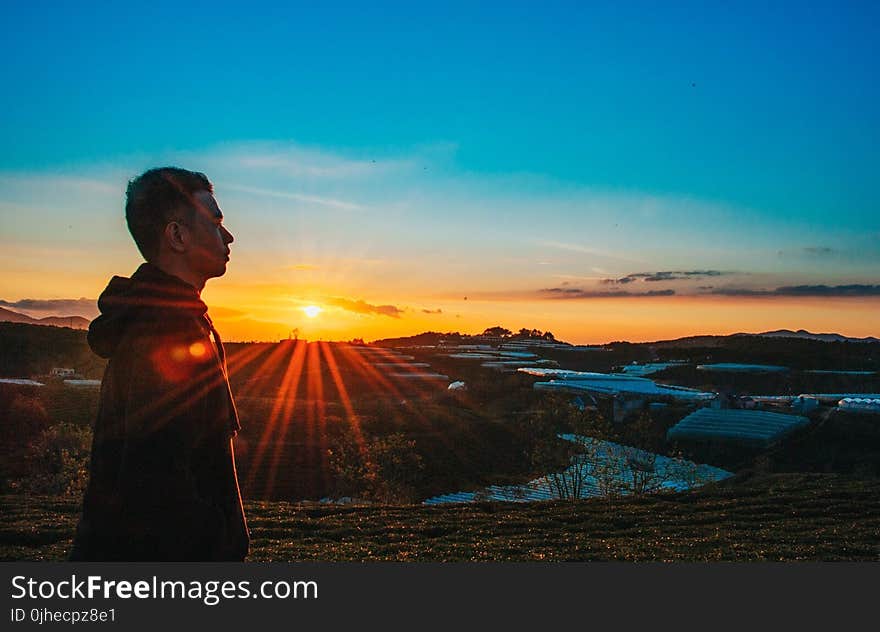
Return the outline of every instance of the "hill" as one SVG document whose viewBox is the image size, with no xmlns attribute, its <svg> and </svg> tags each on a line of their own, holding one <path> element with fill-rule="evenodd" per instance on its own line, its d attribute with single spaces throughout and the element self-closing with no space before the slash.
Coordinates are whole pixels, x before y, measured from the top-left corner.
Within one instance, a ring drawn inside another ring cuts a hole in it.
<svg viewBox="0 0 880 632">
<path fill-rule="evenodd" d="M 873 343 L 880 342 L 880 338 L 872 337 L 858 338 L 848 337 L 835 333 L 824 333 L 818 334 L 803 330 L 793 331 L 784 329 L 768 332 L 764 332 L 756 335 L 767 337 L 800 338 L 825 341 L 826 342 L 860 342 Z"/>
<path fill-rule="evenodd" d="M 483 503 L 447 506 L 369 506 L 361 507 L 279 502 L 245 502 L 252 536 L 250 561 L 665 561 L 696 562 L 713 561 L 880 560 L 880 479 L 861 480 L 840 475 L 790 474 L 786 475 L 747 475 L 694 492 L 617 500 L 562 501 L 538 503 Z M 79 510 L 77 501 L 43 497 L 1 496 L 0 505 L 0 560 L 63 560 L 69 549 Z"/>
<path fill-rule="evenodd" d="M 80 316 L 68 316 L 62 317 L 54 316 L 41 318 L 37 319 L 5 308 L 0 307 L 0 322 L 24 323 L 28 324 L 61 327 L 67 327 L 75 329 L 88 329 L 90 321 Z"/>
<path fill-rule="evenodd" d="M 53 367 L 63 367 L 74 368 L 78 374 L 91 379 L 101 379 L 106 361 L 95 355 L 88 346 L 85 331 L 68 327 L 46 326 L 37 326 L 31 323 L 0 322 L 0 377 L 26 377 L 48 374 Z"/>
</svg>

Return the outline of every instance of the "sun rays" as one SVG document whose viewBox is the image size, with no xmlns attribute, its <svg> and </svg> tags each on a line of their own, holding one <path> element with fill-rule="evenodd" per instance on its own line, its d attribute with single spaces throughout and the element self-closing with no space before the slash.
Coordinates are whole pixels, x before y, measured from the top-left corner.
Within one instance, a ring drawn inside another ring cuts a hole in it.
<svg viewBox="0 0 880 632">
<path fill-rule="evenodd" d="M 276 344 L 244 345 L 228 355 L 229 374 L 242 416 L 244 436 L 240 438 L 239 461 L 244 474 L 244 486 L 252 497 L 283 498 L 293 475 L 289 468 L 295 468 L 302 485 L 310 489 L 320 488 L 329 481 L 328 451 L 339 432 L 350 433 L 360 450 L 369 439 L 362 426 L 363 420 L 373 418 L 386 428 L 403 428 L 412 424 L 433 435 L 438 424 L 437 411 L 429 418 L 422 409 L 423 404 L 445 390 L 445 381 L 421 377 L 424 368 L 389 349 L 340 343 L 289 340 Z M 406 379 L 410 373 L 416 379 Z"/>
</svg>

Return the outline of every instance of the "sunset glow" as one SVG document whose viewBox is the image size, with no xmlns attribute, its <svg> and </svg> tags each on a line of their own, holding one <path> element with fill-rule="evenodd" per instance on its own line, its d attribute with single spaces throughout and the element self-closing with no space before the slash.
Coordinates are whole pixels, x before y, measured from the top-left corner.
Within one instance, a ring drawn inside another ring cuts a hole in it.
<svg viewBox="0 0 880 632">
<path fill-rule="evenodd" d="M 306 316 L 310 318 L 314 318 L 318 316 L 323 310 L 318 306 L 310 305 L 311 306 L 304 307 L 303 310 L 305 312 Z"/>
<path fill-rule="evenodd" d="M 0 43 L 7 59 L 0 84 L 7 106 L 0 130 L 6 152 L 0 154 L 0 307 L 35 318 L 97 315 L 97 298 L 113 275 L 129 276 L 142 261 L 127 230 L 123 212 L 126 181 L 149 167 L 171 164 L 207 173 L 234 239 L 226 275 L 209 281 L 202 295 L 224 341 L 381 339 L 434 331 L 478 334 L 488 327 L 537 328 L 574 343 L 658 340 L 690 335 L 801 329 L 860 337 L 880 335 L 880 195 L 876 186 L 880 85 L 875 79 L 877 8 L 821 3 L 804 19 L 743 9 L 737 16 L 710 6 L 657 13 L 654 6 L 534 7 L 500 23 L 492 5 L 430 17 L 416 6 L 348 20 L 319 7 L 278 7 L 276 19 L 242 28 L 239 16 L 219 12 L 216 29 L 235 36 L 236 49 L 217 50 L 209 36 L 187 28 L 203 17 L 184 9 L 155 7 L 152 23 L 164 25 L 163 41 L 182 43 L 156 50 L 153 37 L 133 38 L 120 60 L 114 18 L 59 8 L 48 23 L 27 3 L 15 6 L 8 23 L 18 25 Z M 199 80 L 220 87 L 225 98 L 207 108 L 197 99 L 158 99 L 181 90 L 180 82 L 155 68 L 174 67 L 193 50 L 213 50 L 200 64 Z"/>
</svg>

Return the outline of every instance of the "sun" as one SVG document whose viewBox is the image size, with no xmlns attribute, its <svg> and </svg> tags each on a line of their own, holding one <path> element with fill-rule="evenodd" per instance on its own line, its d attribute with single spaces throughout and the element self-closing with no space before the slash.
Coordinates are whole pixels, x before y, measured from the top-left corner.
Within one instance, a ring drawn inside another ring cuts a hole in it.
<svg viewBox="0 0 880 632">
<path fill-rule="evenodd" d="M 323 311 L 321 307 L 313 305 L 310 305 L 302 308 L 306 315 L 310 318 L 314 318 Z"/>
</svg>

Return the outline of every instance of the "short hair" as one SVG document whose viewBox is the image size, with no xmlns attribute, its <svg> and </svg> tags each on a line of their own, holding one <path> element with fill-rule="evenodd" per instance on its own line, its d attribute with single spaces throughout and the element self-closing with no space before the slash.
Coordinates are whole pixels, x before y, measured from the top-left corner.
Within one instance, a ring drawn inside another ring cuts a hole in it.
<svg viewBox="0 0 880 632">
<path fill-rule="evenodd" d="M 153 168 L 128 182 L 126 196 L 125 214 L 129 230 L 139 250 L 147 261 L 153 261 L 158 255 L 161 235 L 169 222 L 180 218 L 181 211 L 190 216 L 194 210 L 193 194 L 203 190 L 213 194 L 213 186 L 205 174 L 174 167 Z"/>
</svg>

